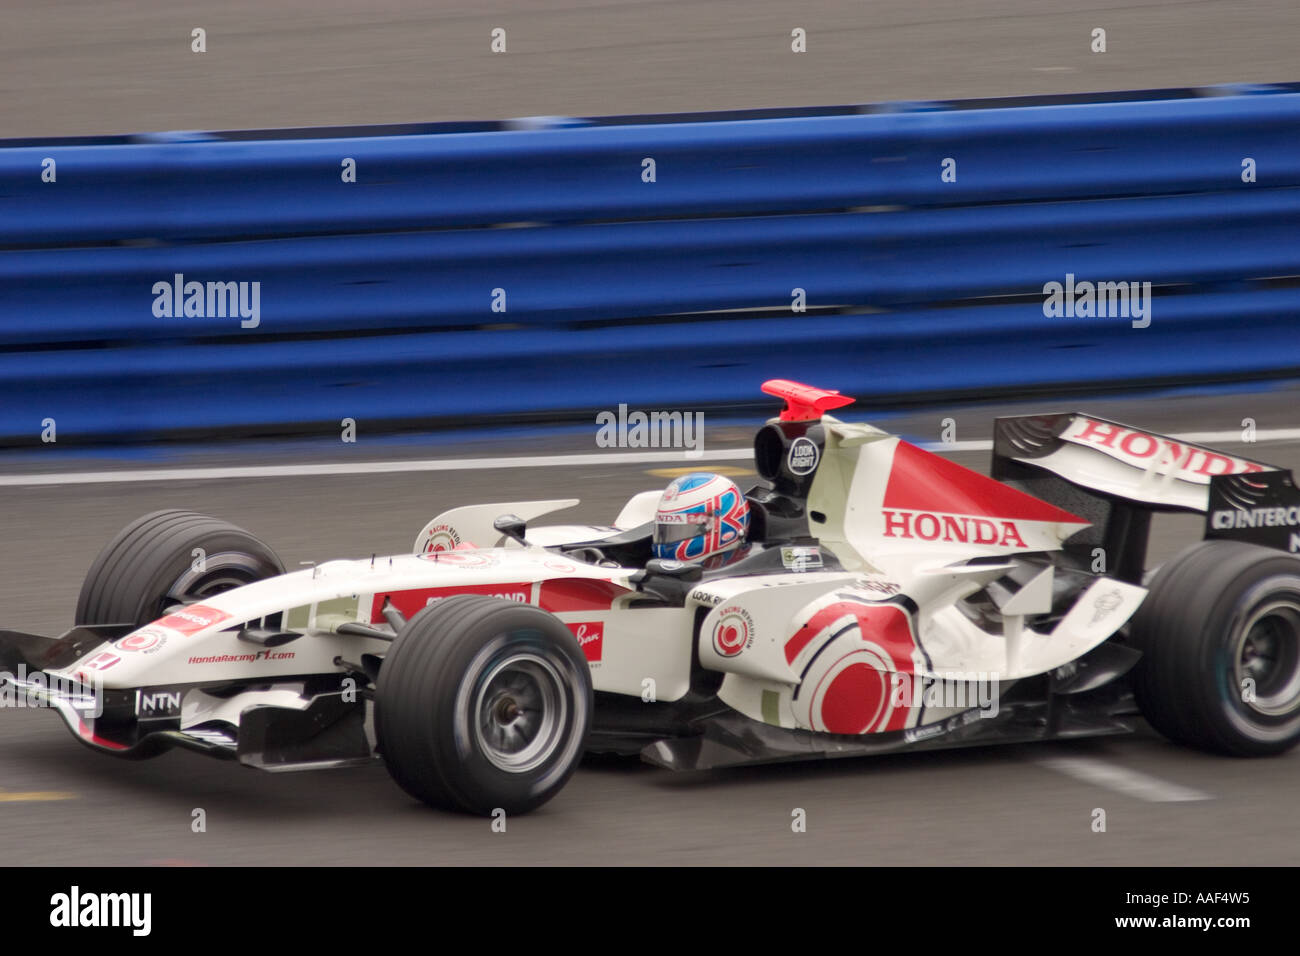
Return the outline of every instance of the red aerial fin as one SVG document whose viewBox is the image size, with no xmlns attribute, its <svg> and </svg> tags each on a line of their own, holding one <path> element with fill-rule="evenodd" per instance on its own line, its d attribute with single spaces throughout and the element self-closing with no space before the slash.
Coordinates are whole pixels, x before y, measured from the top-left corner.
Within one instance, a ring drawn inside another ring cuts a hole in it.
<svg viewBox="0 0 1300 956">
<path fill-rule="evenodd" d="M 761 387 L 763 392 L 786 400 L 786 407 L 780 414 L 780 421 L 806 421 L 820 419 L 824 412 L 850 404 L 855 400 L 850 397 L 841 395 L 838 391 L 821 389 L 788 380 L 774 379 L 763 383 Z"/>
</svg>

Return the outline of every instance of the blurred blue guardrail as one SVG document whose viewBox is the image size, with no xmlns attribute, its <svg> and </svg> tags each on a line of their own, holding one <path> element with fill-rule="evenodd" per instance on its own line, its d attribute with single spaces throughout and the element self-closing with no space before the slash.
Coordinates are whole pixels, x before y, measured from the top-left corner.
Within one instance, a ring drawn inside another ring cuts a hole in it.
<svg viewBox="0 0 1300 956">
<path fill-rule="evenodd" d="M 751 403 L 763 378 L 787 376 L 839 388 L 873 404 L 1133 381 L 1171 383 L 1288 375 L 1300 371 L 1300 84 L 995 101 L 907 104 L 759 113 L 355 129 L 169 134 L 0 144 L 0 443 L 38 442 L 43 419 L 56 419 L 60 441 L 138 438 L 193 432 L 256 433 L 334 427 L 346 416 L 378 426 L 571 413 L 625 403 L 649 409 Z M 1151 321 L 1044 316 L 1044 283 L 1080 280 L 1152 282 Z M 257 316 L 166 314 L 156 284 L 258 283 Z M 807 312 L 792 311 L 793 289 L 804 289 Z"/>
</svg>

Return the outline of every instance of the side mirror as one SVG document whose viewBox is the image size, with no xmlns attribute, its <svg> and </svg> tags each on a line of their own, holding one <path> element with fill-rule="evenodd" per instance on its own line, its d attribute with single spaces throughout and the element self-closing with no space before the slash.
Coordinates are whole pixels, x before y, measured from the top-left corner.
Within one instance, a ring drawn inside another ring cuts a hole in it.
<svg viewBox="0 0 1300 956">
<path fill-rule="evenodd" d="M 704 569 L 699 565 L 673 560 L 652 559 L 647 561 L 644 569 L 636 571 L 629 577 L 629 581 L 641 592 L 669 603 L 681 603 L 680 599 L 685 595 L 686 587 L 702 578 Z"/>
<path fill-rule="evenodd" d="M 516 541 L 525 547 L 529 544 L 525 539 L 526 521 L 515 514 L 504 514 L 496 518 L 493 523 L 494 530 Z"/>
<path fill-rule="evenodd" d="M 301 632 L 285 631 L 274 629 L 245 627 L 239 631 L 237 637 L 240 640 L 255 644 L 267 648 L 278 647 L 291 642 L 303 636 Z"/>
</svg>

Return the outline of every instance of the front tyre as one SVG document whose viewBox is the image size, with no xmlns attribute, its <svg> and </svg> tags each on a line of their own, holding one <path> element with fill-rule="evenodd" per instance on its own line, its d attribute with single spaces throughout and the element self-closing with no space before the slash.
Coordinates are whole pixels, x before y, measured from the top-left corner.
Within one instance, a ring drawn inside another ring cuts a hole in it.
<svg viewBox="0 0 1300 956">
<path fill-rule="evenodd" d="M 224 520 L 188 511 L 166 510 L 146 514 L 127 526 L 98 553 L 87 573 L 77 603 L 76 625 L 131 624 L 140 627 L 163 616 L 172 607 L 201 601 L 229 589 L 285 573 L 281 562 L 273 550 L 254 535 Z"/>
<path fill-rule="evenodd" d="M 1136 700 L 1148 722 L 1171 740 L 1209 751 L 1239 756 L 1262 756 L 1285 752 L 1300 742 L 1300 559 L 1242 541 L 1206 541 L 1186 549 L 1160 570 L 1131 626 L 1132 641 L 1144 655 L 1133 671 Z"/>
<path fill-rule="evenodd" d="M 581 760 L 591 721 L 593 696 L 588 664 L 574 636 L 562 622 L 536 607 L 484 596 L 462 595 L 439 601 L 412 617 L 403 628 L 383 661 L 376 688 L 375 723 L 379 749 L 394 780 L 409 794 L 435 807 L 485 815 L 501 809 L 510 814 L 527 812 L 546 802 L 563 787 Z"/>
</svg>

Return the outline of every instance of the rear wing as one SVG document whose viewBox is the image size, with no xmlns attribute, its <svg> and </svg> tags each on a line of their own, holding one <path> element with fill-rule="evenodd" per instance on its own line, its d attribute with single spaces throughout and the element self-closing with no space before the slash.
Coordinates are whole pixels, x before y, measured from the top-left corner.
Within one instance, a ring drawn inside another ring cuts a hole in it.
<svg viewBox="0 0 1300 956">
<path fill-rule="evenodd" d="M 1092 569 L 1134 583 L 1143 582 L 1151 517 L 1154 512 L 1190 512 L 1206 514 L 1205 537 L 1245 540 L 1284 550 L 1299 550 L 1300 540 L 1300 498 L 1288 469 L 1077 412 L 1000 418 L 995 421 L 992 476 L 1089 519 L 1092 527 L 1074 536 L 1065 548 Z"/>
<path fill-rule="evenodd" d="M 1026 471 L 1053 474 L 1079 487 L 1154 510 L 1206 512 L 1210 509 L 1211 483 L 1217 476 L 1235 475 L 1290 474 L 1275 466 L 1088 415 L 1069 413 L 1061 414 L 1005 417 L 995 420 L 993 476 L 1005 480 L 1025 476 Z"/>
</svg>

